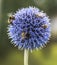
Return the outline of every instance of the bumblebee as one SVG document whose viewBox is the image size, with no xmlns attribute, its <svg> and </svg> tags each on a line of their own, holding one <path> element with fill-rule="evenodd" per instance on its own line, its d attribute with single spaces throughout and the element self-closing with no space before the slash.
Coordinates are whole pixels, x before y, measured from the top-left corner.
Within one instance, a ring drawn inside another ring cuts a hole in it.
<svg viewBox="0 0 57 65">
<path fill-rule="evenodd" d="M 10 14 L 8 19 L 8 23 L 11 24 L 12 24 L 12 21 L 16 19 L 15 18 L 12 14 Z"/>
<path fill-rule="evenodd" d="M 42 28 L 46 29 L 48 26 L 46 25 L 42 25 Z"/>
<path fill-rule="evenodd" d="M 45 14 L 40 12 L 36 14 L 35 13 L 36 17 L 41 17 L 41 18 L 45 16 Z"/>
<path fill-rule="evenodd" d="M 22 35 L 22 39 L 27 38 L 31 37 L 30 36 L 30 34 L 28 33 L 22 32 L 21 37 Z"/>
<path fill-rule="evenodd" d="M 22 32 L 21 37 L 22 35 L 22 39 L 26 38 L 26 33 L 24 32 Z"/>
</svg>

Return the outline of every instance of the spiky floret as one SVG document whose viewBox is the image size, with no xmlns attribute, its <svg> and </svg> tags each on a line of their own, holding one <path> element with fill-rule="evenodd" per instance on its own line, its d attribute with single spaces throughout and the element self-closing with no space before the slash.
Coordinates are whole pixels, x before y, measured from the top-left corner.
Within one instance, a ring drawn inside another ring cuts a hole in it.
<svg viewBox="0 0 57 65">
<path fill-rule="evenodd" d="M 11 43 L 12 41 L 14 45 L 17 46 L 19 47 L 17 48 L 24 49 L 31 49 L 29 50 L 42 47 L 46 46 L 44 45 L 47 44 L 48 41 L 50 37 L 50 25 L 48 16 L 37 8 L 33 7 L 29 7 L 27 8 L 23 8 L 19 10 L 13 15 L 10 17 L 9 18 L 10 25 L 9 23 L 8 28 L 8 35 L 10 39 L 11 37 Z"/>
</svg>

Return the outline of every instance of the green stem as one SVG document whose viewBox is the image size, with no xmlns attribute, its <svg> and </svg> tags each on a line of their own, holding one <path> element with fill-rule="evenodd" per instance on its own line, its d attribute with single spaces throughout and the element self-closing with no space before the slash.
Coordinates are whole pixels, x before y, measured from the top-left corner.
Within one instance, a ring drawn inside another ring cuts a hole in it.
<svg viewBox="0 0 57 65">
<path fill-rule="evenodd" d="M 28 65 L 28 56 L 29 50 L 25 49 L 24 52 L 24 65 Z"/>
</svg>

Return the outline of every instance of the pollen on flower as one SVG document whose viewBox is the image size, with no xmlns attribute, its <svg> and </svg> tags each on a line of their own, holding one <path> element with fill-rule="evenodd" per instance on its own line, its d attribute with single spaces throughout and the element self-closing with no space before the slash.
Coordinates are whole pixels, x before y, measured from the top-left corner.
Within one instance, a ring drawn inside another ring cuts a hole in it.
<svg viewBox="0 0 57 65">
<path fill-rule="evenodd" d="M 29 8 L 24 8 L 20 9 L 15 13 L 14 14 L 14 15 L 9 16 L 9 19 L 8 20 L 10 24 L 9 23 L 8 30 L 8 34 L 10 39 L 11 37 L 11 41 L 12 41 L 14 45 L 18 47 L 18 49 L 27 49 L 32 50 L 38 48 L 38 49 L 44 47 L 47 43 L 50 37 L 51 33 L 50 34 L 51 29 L 50 28 L 49 17 L 44 13 L 37 8 L 35 7 L 27 7 Z M 14 25 L 11 25 L 12 24 Z"/>
</svg>

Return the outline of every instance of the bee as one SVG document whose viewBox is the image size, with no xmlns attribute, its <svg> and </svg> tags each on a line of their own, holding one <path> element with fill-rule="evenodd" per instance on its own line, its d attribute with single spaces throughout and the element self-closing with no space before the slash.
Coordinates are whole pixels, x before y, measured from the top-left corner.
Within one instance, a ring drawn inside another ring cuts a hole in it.
<svg viewBox="0 0 57 65">
<path fill-rule="evenodd" d="M 24 32 L 22 32 L 21 37 L 22 35 L 22 39 L 26 38 L 26 33 Z"/>
<path fill-rule="evenodd" d="M 22 39 L 27 38 L 27 40 L 30 36 L 30 34 L 28 33 L 22 32 L 21 37 L 22 35 Z"/>
<path fill-rule="evenodd" d="M 7 15 L 9 16 L 8 21 L 9 24 L 12 24 L 12 21 L 16 19 L 15 18 L 12 14 Z"/>
<path fill-rule="evenodd" d="M 42 28 L 46 29 L 48 26 L 46 25 L 42 25 Z"/>
<path fill-rule="evenodd" d="M 41 17 L 42 18 L 47 14 L 40 12 L 36 14 L 35 13 L 36 17 Z"/>
</svg>

